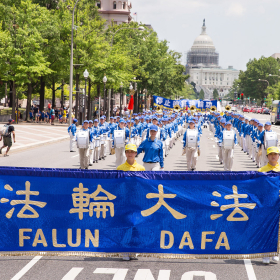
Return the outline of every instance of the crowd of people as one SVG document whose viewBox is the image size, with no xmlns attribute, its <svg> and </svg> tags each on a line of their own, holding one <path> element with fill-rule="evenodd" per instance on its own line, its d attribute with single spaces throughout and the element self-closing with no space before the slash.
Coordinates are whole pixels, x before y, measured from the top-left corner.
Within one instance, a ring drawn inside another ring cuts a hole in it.
<svg viewBox="0 0 280 280">
<path fill-rule="evenodd" d="M 49 103 L 48 109 L 46 110 L 40 111 L 39 107 L 36 105 L 32 105 L 29 114 L 29 118 L 31 122 L 40 123 L 48 123 L 52 125 L 54 125 L 54 121 L 57 120 L 59 124 L 60 122 L 61 124 L 65 123 L 66 124 L 68 120 L 69 114 L 69 109 L 65 107 L 64 108 L 60 108 L 52 107 Z"/>
</svg>

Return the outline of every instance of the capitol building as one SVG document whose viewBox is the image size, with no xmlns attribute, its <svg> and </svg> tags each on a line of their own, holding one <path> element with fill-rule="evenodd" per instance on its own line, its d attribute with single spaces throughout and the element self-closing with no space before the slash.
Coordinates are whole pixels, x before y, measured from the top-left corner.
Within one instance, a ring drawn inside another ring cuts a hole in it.
<svg viewBox="0 0 280 280">
<path fill-rule="evenodd" d="M 213 90 L 217 89 L 220 97 L 227 95 L 232 86 L 235 79 L 238 79 L 239 74 L 239 70 L 234 69 L 233 66 L 230 66 L 226 69 L 222 69 L 219 65 L 219 55 L 210 36 L 206 32 L 206 27 L 204 19 L 201 33 L 195 40 L 191 49 L 187 54 L 186 73 L 190 75 L 188 82 L 196 84 L 196 90 L 199 92 L 202 88 L 205 94 L 205 98 L 209 99 L 213 97 Z"/>
</svg>

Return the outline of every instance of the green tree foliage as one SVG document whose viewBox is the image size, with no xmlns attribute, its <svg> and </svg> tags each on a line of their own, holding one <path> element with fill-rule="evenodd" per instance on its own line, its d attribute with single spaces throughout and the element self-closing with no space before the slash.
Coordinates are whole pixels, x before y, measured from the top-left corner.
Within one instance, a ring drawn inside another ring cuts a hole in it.
<svg viewBox="0 0 280 280">
<path fill-rule="evenodd" d="M 74 63 L 83 65 L 74 69 L 74 81 L 77 77 L 77 82 L 83 84 L 82 74 L 86 68 L 90 72 L 89 82 L 93 90 L 91 96 L 96 95 L 96 87 L 102 85 L 102 79 L 105 73 L 108 79 L 106 87 L 119 91 L 120 84 L 124 83 L 124 92 L 128 91 L 130 81 L 136 81 L 140 93 L 145 90 L 151 95 L 159 95 L 165 97 L 171 97 L 175 94 L 179 96 L 192 96 L 194 92 L 192 86 L 185 84 L 184 66 L 180 64 L 181 54 L 170 50 L 167 41 L 160 41 L 155 32 L 147 28 L 143 31 L 139 30 L 139 24 L 135 22 L 128 24 L 116 25 L 112 22 L 107 27 L 104 20 L 100 18 L 95 1 L 89 0 L 80 0 L 75 13 L 74 50 Z M 14 101 L 17 91 L 22 97 L 27 96 L 29 107 L 33 95 L 39 95 L 43 88 L 43 96 L 55 98 L 61 93 L 55 89 L 63 82 L 69 83 L 70 48 L 71 38 L 72 10 L 76 1 L 70 0 L 59 1 L 41 0 L 2 0 L 0 4 L 0 75 L 1 79 L 0 90 L 3 95 L 4 89 L 4 84 L 8 82 L 8 91 L 14 90 L 13 97 Z M 65 92 L 67 96 L 68 92 L 65 86 Z M 28 93 L 22 95 L 23 91 Z"/>
<path fill-rule="evenodd" d="M 219 96 L 217 89 L 214 89 L 213 94 L 213 98 L 214 100 L 218 100 Z"/>
<path fill-rule="evenodd" d="M 199 99 L 204 100 L 204 96 L 205 94 L 203 90 L 201 89 L 200 93 L 199 94 Z"/>
<path fill-rule="evenodd" d="M 267 91 L 268 85 L 267 81 L 259 81 L 259 79 L 268 81 L 270 86 L 276 85 L 278 77 L 269 75 L 279 75 L 280 64 L 280 60 L 278 58 L 277 60 L 271 57 L 265 58 L 267 57 L 261 57 L 260 59 L 256 59 L 250 60 L 247 64 L 247 71 L 241 71 L 239 77 L 240 82 L 239 85 L 243 92 L 245 96 L 252 98 L 263 100 L 269 92 Z"/>
</svg>

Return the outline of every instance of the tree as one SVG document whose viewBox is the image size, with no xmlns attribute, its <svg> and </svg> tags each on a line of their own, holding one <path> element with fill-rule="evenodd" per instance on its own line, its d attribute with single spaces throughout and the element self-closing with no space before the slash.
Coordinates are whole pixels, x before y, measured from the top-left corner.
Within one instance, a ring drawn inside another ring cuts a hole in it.
<svg viewBox="0 0 280 280">
<path fill-rule="evenodd" d="M 213 94 L 213 98 L 214 100 L 218 100 L 219 96 L 217 89 L 214 89 Z"/>
<path fill-rule="evenodd" d="M 247 70 L 243 72 L 243 71 L 240 72 L 239 77 L 240 82 L 239 85 L 243 91 L 245 96 L 252 98 L 263 100 L 267 97 L 267 89 L 268 85 L 267 80 L 269 82 L 270 86 L 272 86 L 277 83 L 278 77 L 274 76 L 268 76 L 271 75 L 279 75 L 280 61 L 279 59 L 275 59 L 271 57 L 265 58 L 267 57 L 261 57 L 260 59 L 256 59 L 250 60 L 247 64 Z"/>
<path fill-rule="evenodd" d="M 199 94 L 199 98 L 200 100 L 204 100 L 204 92 L 201 88 L 201 90 Z"/>
</svg>

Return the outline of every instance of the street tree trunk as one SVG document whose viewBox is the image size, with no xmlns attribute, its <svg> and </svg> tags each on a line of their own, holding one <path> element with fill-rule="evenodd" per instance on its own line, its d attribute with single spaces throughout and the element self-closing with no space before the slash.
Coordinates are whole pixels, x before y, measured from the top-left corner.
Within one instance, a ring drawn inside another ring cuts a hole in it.
<svg viewBox="0 0 280 280">
<path fill-rule="evenodd" d="M 52 108 L 56 107 L 55 106 L 55 81 L 53 77 L 52 91 Z"/>
<path fill-rule="evenodd" d="M 42 112 L 44 109 L 45 93 L 45 81 L 43 76 L 41 76 L 40 79 L 40 101 L 39 110 Z"/>
<path fill-rule="evenodd" d="M 111 92 L 111 96 L 110 100 L 111 104 L 110 108 L 111 110 L 111 116 L 113 116 L 113 110 L 114 112 L 113 107 L 113 101 L 114 93 L 114 89 L 112 89 Z"/>
<path fill-rule="evenodd" d="M 31 100 L 32 92 L 33 88 L 31 83 L 28 84 L 27 96 L 27 100 L 26 115 L 26 120 L 29 121 L 30 121 L 29 113 L 31 109 Z"/>
<path fill-rule="evenodd" d="M 16 99 L 16 86 L 15 81 L 13 81 L 12 96 L 12 119 L 15 119 L 15 109 L 16 103 L 15 105 L 16 101 L 15 103 Z"/>
</svg>

